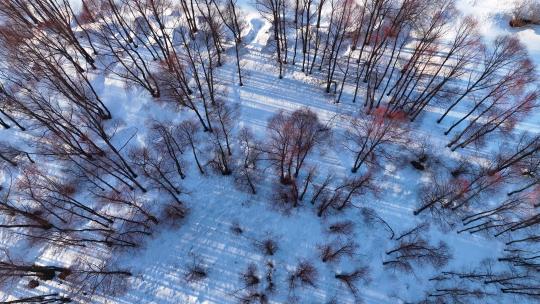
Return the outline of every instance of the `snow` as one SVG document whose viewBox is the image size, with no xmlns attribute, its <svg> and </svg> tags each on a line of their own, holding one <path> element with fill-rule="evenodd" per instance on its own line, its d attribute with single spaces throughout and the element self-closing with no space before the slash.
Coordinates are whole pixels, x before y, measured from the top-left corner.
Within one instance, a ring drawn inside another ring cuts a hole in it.
<svg viewBox="0 0 540 304">
<path fill-rule="evenodd" d="M 94 303 L 238 303 L 241 292 L 240 274 L 251 263 L 255 263 L 262 274 L 269 260 L 276 266 L 275 279 L 279 289 L 271 298 L 272 303 L 324 303 L 336 297 L 338 303 L 355 303 L 345 286 L 334 278 L 335 273 L 361 266 L 370 266 L 371 283 L 360 287 L 361 297 L 366 304 L 391 303 L 407 303 L 421 299 L 428 287 L 427 280 L 437 272 L 433 268 L 416 269 L 414 274 L 393 273 L 382 266 L 386 250 L 394 245 L 383 228 L 365 226 L 361 218 L 360 210 L 353 208 L 344 213 L 318 219 L 314 208 L 307 202 L 290 213 L 284 213 L 272 207 L 272 187 L 264 182 L 258 195 L 250 195 L 239 190 L 232 179 L 214 174 L 199 176 L 194 167 L 182 185 L 189 194 L 183 197 L 191 212 L 178 227 L 163 227 L 140 248 L 112 254 L 116 264 L 133 272 L 128 288 L 123 295 L 115 297 L 100 296 L 93 299 Z M 251 127 L 259 138 L 264 138 L 267 120 L 279 110 L 289 112 L 306 107 L 316 112 L 321 121 L 331 123 L 338 138 L 343 131 L 341 122 L 358 113 L 358 105 L 350 103 L 351 92 L 346 90 L 343 103 L 334 104 L 334 97 L 323 93 L 322 84 L 296 70 L 288 68 L 284 80 L 276 78 L 276 64 L 265 48 L 269 37 L 270 24 L 261 18 L 251 5 L 245 4 L 249 28 L 244 35 L 245 47 L 242 56 L 245 85 L 238 88 L 236 69 L 232 57 L 219 71 L 220 80 L 228 84 L 228 101 L 241 105 L 238 125 Z M 136 133 L 135 145 L 145 143 L 145 124 L 151 120 L 179 122 L 190 113 L 176 111 L 167 105 L 156 102 L 141 88 L 129 87 L 113 75 L 96 75 L 91 79 L 119 125 L 115 143 L 122 143 Z M 418 202 L 418 189 L 429 180 L 429 173 L 416 171 L 406 164 L 409 157 L 402 147 L 395 147 L 396 152 L 406 163 L 387 164 L 376 179 L 383 193 L 361 197 L 356 204 L 374 209 L 398 233 L 419 223 L 424 219 L 411 215 Z M 506 16 L 500 13 L 511 5 L 505 0 L 461 0 L 459 7 L 464 13 L 471 13 L 480 19 L 481 32 L 488 40 L 505 33 L 516 33 L 527 47 L 536 63 L 540 64 L 540 28 L 508 29 Z M 477 264 L 503 249 L 503 243 L 484 236 L 443 231 L 433 224 L 429 233 L 433 244 L 442 239 L 450 244 L 454 258 L 446 268 L 457 268 Z M 329 224 L 347 219 L 355 223 L 355 234 L 351 237 L 360 245 L 356 256 L 342 259 L 339 263 L 322 263 L 318 255 L 318 246 L 341 238 L 327 233 Z M 482 161 L 489 151 L 477 152 L 470 149 L 453 153 L 443 147 L 448 140 L 442 134 L 446 126 L 432 123 L 440 109 L 433 106 L 422 120 L 426 127 L 418 131 L 419 137 L 429 138 L 434 156 L 450 160 L 465 157 L 471 162 Z M 16 244 L 3 244 L 17 251 L 26 251 L 25 258 L 43 264 L 69 264 L 77 254 L 111 258 L 110 253 L 90 248 L 80 252 L 70 249 L 59 252 L 50 248 L 37 248 L 20 239 Z M 320 181 L 328 171 L 340 177 L 346 177 L 350 171 L 351 158 L 341 144 L 336 144 L 308 161 L 321 167 Z M 299 288 L 295 295 L 287 292 L 286 274 L 301 260 L 310 260 L 320 272 L 316 287 Z M 185 278 L 188 267 L 195 261 L 208 268 L 208 279 L 189 284 Z M 264 256 L 254 244 L 270 235 L 277 241 L 279 248 L 274 256 Z M 13 299 L 30 294 L 23 278 L 14 290 L 0 290 L 0 300 Z M 540 124 L 537 116 L 517 129 L 536 133 L 540 132 Z M 50 286 L 42 285 L 32 292 L 55 290 L 63 290 L 63 286 L 52 282 Z M 18 137 L 16 130 L 0 130 L 2 140 Z M 245 232 L 239 235 L 232 232 L 231 227 L 237 221 Z M 148 198 L 158 197 L 164 193 L 151 193 Z M 0 170 L 0 184 L 7 178 Z"/>
<path fill-rule="evenodd" d="M 508 26 L 511 15 L 511 11 L 514 2 L 507 0 L 458 0 L 458 7 L 465 15 L 473 15 L 479 22 L 479 29 L 482 35 L 487 39 L 492 39 L 501 34 L 517 34 L 522 43 L 526 46 L 533 60 L 540 65 L 540 30 L 537 26 L 533 26 L 514 29 Z"/>
</svg>

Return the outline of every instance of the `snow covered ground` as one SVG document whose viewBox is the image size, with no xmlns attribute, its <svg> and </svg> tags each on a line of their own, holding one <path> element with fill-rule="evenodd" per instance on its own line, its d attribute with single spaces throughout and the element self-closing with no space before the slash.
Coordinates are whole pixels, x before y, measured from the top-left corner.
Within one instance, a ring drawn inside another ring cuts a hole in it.
<svg viewBox="0 0 540 304">
<path fill-rule="evenodd" d="M 215 174 L 199 175 L 193 169 L 182 185 L 188 194 L 183 198 L 191 211 L 178 228 L 163 227 L 143 244 L 142 248 L 115 253 L 110 257 L 116 264 L 134 273 L 123 295 L 112 297 L 102 295 L 92 299 L 93 303 L 212 303 L 219 304 L 238 303 L 242 294 L 241 274 L 253 262 L 261 274 L 268 270 L 268 263 L 272 263 L 277 290 L 270 298 L 270 303 L 342 303 L 356 303 L 343 283 L 335 279 L 335 274 L 363 266 L 370 267 L 369 282 L 360 285 L 360 297 L 366 304 L 391 303 L 409 303 L 421 300 L 432 283 L 428 280 L 438 272 L 430 267 L 415 269 L 413 273 L 406 274 L 385 269 L 382 263 L 394 242 L 388 238 L 388 231 L 380 225 L 365 225 L 359 208 L 352 208 L 343 213 L 318 218 L 315 209 L 308 202 L 288 213 L 273 209 L 271 185 L 263 183 L 261 191 L 254 196 L 239 190 L 232 179 Z M 358 112 L 359 107 L 349 102 L 353 91 L 345 90 L 343 102 L 336 104 L 333 96 L 325 94 L 321 84 L 313 77 L 307 77 L 297 69 L 288 68 L 282 81 L 276 77 L 276 64 L 266 49 L 270 26 L 252 7 L 249 0 L 244 0 L 249 27 L 245 34 L 242 61 L 245 78 L 243 87 L 236 86 L 237 76 L 231 48 L 228 62 L 218 70 L 220 81 L 227 84 L 227 100 L 240 105 L 238 125 L 252 128 L 259 138 L 264 138 L 268 119 L 281 110 L 289 112 L 306 107 L 314 111 L 323 122 L 331 122 L 337 137 L 343 131 L 340 122 Z M 355 205 L 373 208 L 397 233 L 415 226 L 426 219 L 412 214 L 419 201 L 418 191 L 428 179 L 430 173 L 415 170 L 408 164 L 412 156 L 399 146 L 395 151 L 399 161 L 387 165 L 377 177 L 380 193 L 362 197 Z M 146 135 L 141 123 L 151 119 L 161 121 L 181 121 L 182 116 L 167 105 L 157 103 L 141 88 L 127 88 L 118 78 L 96 74 L 92 81 L 100 89 L 98 93 L 117 119 L 124 122 L 117 135 L 117 141 L 137 133 L 136 140 L 142 144 Z M 540 65 L 540 28 L 510 29 L 505 15 L 501 13 L 511 6 L 508 0 L 461 0 L 458 8 L 466 14 L 472 14 L 480 19 L 481 32 L 489 40 L 502 33 L 515 32 L 526 46 L 536 63 Z M 443 231 L 433 224 L 429 233 L 433 242 L 444 240 L 450 244 L 453 258 L 446 269 L 455 269 L 477 264 L 503 249 L 503 242 L 481 235 Z M 350 220 L 356 224 L 351 238 L 359 245 L 355 255 L 335 263 L 323 263 L 318 254 L 319 247 L 329 242 L 347 239 L 329 233 L 328 228 L 333 222 Z M 452 160 L 462 157 L 482 160 L 482 154 L 468 149 L 460 152 L 452 152 L 445 148 L 448 139 L 442 134 L 448 125 L 429 123 L 441 109 L 431 108 L 423 119 L 424 127 L 417 132 L 418 136 L 428 138 L 432 146 L 433 157 Z M 78 254 L 101 257 L 111 253 L 88 249 L 78 253 L 72 249 L 60 252 L 47 248 L 36 248 L 22 240 L 15 244 L 3 244 L 26 252 L 26 259 L 48 264 L 64 264 Z M 319 180 L 325 178 L 323 172 L 333 172 L 340 178 L 350 173 L 351 155 L 338 143 L 308 161 L 321 167 Z M 300 260 L 312 261 L 319 273 L 316 285 L 297 289 L 294 294 L 287 291 L 287 275 Z M 57 283 L 43 284 L 30 292 L 26 287 L 27 280 L 21 280 L 16 289 L 1 290 L 1 301 L 64 288 Z M 208 278 L 197 282 L 187 282 L 185 276 L 193 264 L 201 265 L 208 269 Z M 256 246 L 257 242 L 270 236 L 277 241 L 278 249 L 274 256 L 266 256 Z M 540 132 L 540 114 L 536 114 L 520 127 L 521 131 Z M 14 140 L 21 134 L 14 130 L 0 130 L 0 137 Z M 240 235 L 231 229 L 237 224 L 244 230 Z"/>
<path fill-rule="evenodd" d="M 514 1 L 504 0 L 460 0 L 457 7 L 465 14 L 469 14 L 475 16 L 480 21 L 479 24 L 482 35 L 489 39 L 501 34 L 512 33 L 516 33 L 522 42 L 527 46 L 532 58 L 537 64 L 540 63 L 540 33 L 538 27 L 531 26 L 519 29 L 511 29 L 508 25 Z"/>
</svg>

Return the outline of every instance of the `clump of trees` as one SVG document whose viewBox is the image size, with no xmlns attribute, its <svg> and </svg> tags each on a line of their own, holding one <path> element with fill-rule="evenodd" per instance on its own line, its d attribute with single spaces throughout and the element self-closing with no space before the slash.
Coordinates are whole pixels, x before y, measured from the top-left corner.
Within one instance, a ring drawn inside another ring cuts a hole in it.
<svg viewBox="0 0 540 304">
<path fill-rule="evenodd" d="M 405 125 L 401 124 L 399 118 L 394 115 L 387 116 L 383 111 L 376 111 L 373 115 L 362 117 L 356 117 L 351 120 L 346 132 L 346 147 L 354 154 L 354 161 L 351 170 L 352 173 L 356 173 L 362 167 L 366 166 L 371 167 L 379 165 L 382 160 L 387 160 L 392 158 L 393 153 L 389 152 L 389 149 L 398 145 L 406 145 L 408 141 L 408 131 Z"/>
<path fill-rule="evenodd" d="M 226 92 L 216 76 L 216 69 L 224 64 L 226 49 L 232 46 L 235 52 L 238 81 L 242 86 L 242 68 L 241 59 L 242 35 L 246 25 L 236 1 L 124 1 L 96 0 L 84 1 L 80 12 L 68 1 L 51 1 L 7 0 L 0 4 L 0 46 L 3 57 L 0 66 L 0 125 L 4 130 L 26 132 L 24 144 L 0 144 L 0 168 L 3 176 L 11 176 L 0 185 L 0 229 L 8 234 L 26 238 L 37 244 L 69 249 L 97 247 L 104 252 L 139 247 L 160 223 L 176 225 L 189 213 L 182 181 L 191 174 L 191 164 L 202 174 L 207 174 L 209 167 L 226 176 L 238 172 L 238 179 L 255 189 L 257 178 L 254 173 L 256 158 L 249 137 L 238 138 L 248 149 L 240 151 L 245 158 L 241 170 L 234 155 L 237 141 L 235 130 L 236 108 L 222 99 Z M 42 279 L 72 280 L 77 287 L 68 295 L 47 294 L 28 301 L 65 301 L 93 293 L 114 294 L 106 288 L 125 289 L 115 287 L 131 275 L 128 271 L 116 271 L 112 265 L 91 264 L 47 266 L 16 263 L 6 260 L 5 277 L 36 277 L 27 285 L 34 289 Z M 172 108 L 189 112 L 181 122 L 155 121 L 142 122 L 148 127 L 144 137 L 127 130 L 122 120 L 110 111 L 110 103 L 102 97 L 94 74 L 118 78 L 129 88 L 141 88 L 157 102 L 163 102 Z M 144 193 L 157 191 L 166 194 L 150 200 Z M 51 171 L 49 164 L 58 165 L 59 170 Z M 209 145 L 211 153 L 202 153 Z M 142 140 L 137 144 L 133 144 L 136 137 Z"/>
<path fill-rule="evenodd" d="M 342 102 L 345 88 L 353 89 L 352 102 L 356 102 L 359 92 L 365 91 L 363 108 L 368 114 L 381 109 L 386 116 L 414 121 L 431 106 L 440 107 L 444 111 L 436 122 L 441 123 L 456 107 L 465 108 L 443 134 L 453 136 L 447 146 L 453 150 L 485 142 L 489 136 L 506 132 L 533 110 L 538 98 L 537 93 L 530 90 L 534 81 L 534 70 L 524 46 L 515 38 L 508 35 L 498 37 L 489 43 L 483 43 L 477 30 L 477 21 L 470 17 L 461 16 L 455 6 L 455 1 L 406 1 L 370 0 L 358 2 L 320 1 L 307 1 L 290 5 L 285 1 L 257 1 L 257 7 L 263 16 L 271 23 L 273 35 L 269 42 L 275 51 L 281 79 L 291 56 L 293 66 L 300 48 L 303 56 L 301 70 L 310 75 L 316 66 L 321 74 L 313 75 L 325 84 L 326 92 L 337 94 L 336 102 Z M 535 1 L 524 1 L 516 10 L 532 15 L 537 11 Z M 467 79 L 467 85 L 461 84 L 459 79 Z M 407 46 L 412 46 L 412 52 L 407 50 Z M 358 170 L 356 161 L 353 170 Z"/>
<path fill-rule="evenodd" d="M 293 290 L 299 287 L 308 287 L 306 286 L 316 287 L 316 285 L 319 273 L 315 266 L 311 263 L 307 261 L 300 261 L 296 266 L 289 274 L 287 278 L 290 290 Z"/>
<path fill-rule="evenodd" d="M 511 12 L 512 14 L 512 18 L 509 23 L 511 27 L 521 27 L 533 24 L 534 25 L 540 25 L 540 5 L 537 1 L 531 0 L 521 0 L 515 2 L 514 6 Z"/>
<path fill-rule="evenodd" d="M 30 240 L 32 244 L 81 250 L 96 247 L 104 252 L 139 248 L 160 224 L 179 225 L 189 215 L 190 203 L 185 181 L 196 174 L 208 179 L 216 174 L 233 179 L 238 188 L 253 195 L 272 193 L 270 200 L 287 211 L 303 205 L 312 208 L 317 217 L 331 220 L 326 231 L 336 239 L 318 247 L 320 263 L 335 265 L 358 256 L 354 222 L 330 217 L 357 207 L 366 225 L 385 228 L 391 243 L 382 263 L 386 268 L 408 272 L 428 264 L 439 271 L 452 257 L 448 244 L 429 240 L 429 226 L 422 224 L 398 234 L 378 212 L 360 205 L 359 199 L 379 194 L 378 177 L 388 163 L 397 164 L 403 148 L 420 146 L 410 164 L 429 180 L 421 189 L 414 215 L 425 216 L 460 233 L 482 233 L 502 240 L 506 246 L 495 267 L 488 266 L 458 271 L 444 271 L 431 279 L 436 288 L 426 296 L 425 302 L 457 302 L 484 299 L 500 293 L 538 298 L 538 193 L 540 185 L 540 137 L 534 134 L 515 135 L 515 130 L 538 106 L 539 91 L 535 89 L 536 71 L 522 42 L 506 34 L 485 43 L 477 31 L 477 20 L 458 14 L 454 0 L 351 0 L 255 0 L 256 7 L 269 23 L 269 46 L 277 65 L 280 80 L 295 69 L 320 82 L 324 94 L 332 94 L 335 103 L 352 102 L 355 115 L 345 113 L 335 122 L 322 121 L 312 107 L 277 113 L 268 120 L 264 138 L 238 123 L 240 109 L 229 97 L 220 69 L 232 59 L 234 82 L 243 87 L 246 75 L 242 61 L 243 35 L 248 26 L 236 0 L 84 1 L 81 12 L 76 12 L 68 0 L 4 0 L 0 4 L 0 125 L 2 134 L 23 134 L 21 143 L 0 143 L 0 171 L 5 178 L 0 185 L 0 231 Z M 6 253 L 0 260 L 0 282 L 29 279 L 28 288 L 36 288 L 44 281 L 61 281 L 74 289 L 68 294 L 46 294 L 18 301 L 65 302 L 85 294 L 102 293 L 113 294 L 123 289 L 132 272 L 103 261 L 92 263 L 80 259 L 67 266 L 25 262 Z M 127 128 L 110 100 L 105 100 L 97 84 L 101 76 L 114 77 L 130 88 L 140 89 L 159 106 L 178 111 L 177 120 L 141 121 L 144 131 Z M 503 135 L 508 142 L 480 164 L 469 164 L 466 159 L 451 167 L 430 159 L 430 146 L 418 140 L 426 111 L 436 114 L 450 152 L 478 148 Z M 241 303 L 266 303 L 277 288 L 274 263 L 270 260 L 263 265 L 250 264 L 241 275 Z M 290 293 L 302 287 L 317 287 L 320 274 L 315 263 L 300 261 L 286 274 Z M 354 267 L 334 273 L 332 277 L 358 299 L 358 284 L 368 282 L 369 268 Z M 341 175 L 316 159 L 328 149 L 336 151 L 344 146 L 349 152 L 351 173 Z M 539 23 L 540 6 L 534 1 L 518 1 L 511 24 L 515 27 Z M 274 258 L 284 250 L 274 237 L 254 241 L 255 248 L 268 259 Z M 198 260 L 187 266 L 185 281 L 196 282 L 208 278 L 211 269 Z M 239 236 L 245 236 L 239 223 L 230 229 Z"/>
<path fill-rule="evenodd" d="M 52 265 L 46 265 L 30 264 L 13 258 L 8 251 L 3 251 L 0 263 L 0 284 L 12 284 L 16 282 L 20 279 L 29 279 L 31 284 L 35 287 L 39 286 L 39 282 L 54 281 L 66 284 L 76 291 L 84 291 L 88 297 L 97 293 L 113 295 L 124 293 L 126 281 L 132 274 L 128 271 L 123 269 L 118 269 L 105 262 L 94 263 L 87 260 L 80 259 L 74 262 L 72 266 L 68 267 Z M 35 297 L 39 299 L 57 298 L 60 302 L 69 302 L 69 297 L 55 295 L 46 295 Z"/>
<path fill-rule="evenodd" d="M 343 284 L 356 299 L 359 299 L 360 293 L 359 289 L 357 285 L 361 283 L 367 284 L 370 280 L 370 271 L 368 267 L 359 267 L 349 272 L 340 272 L 336 273 L 334 277 Z"/>
<path fill-rule="evenodd" d="M 313 155 L 317 150 L 321 151 L 328 143 L 331 133 L 331 129 L 327 126 L 320 122 L 316 114 L 307 108 L 294 111 L 289 116 L 283 112 L 279 112 L 269 120 L 267 127 L 267 144 L 262 148 L 275 171 L 278 176 L 280 184 L 276 187 L 277 189 L 276 199 L 285 205 L 298 206 L 313 179 L 314 169 L 309 170 L 309 172 L 305 173 L 309 156 Z"/>
<path fill-rule="evenodd" d="M 426 235 L 430 226 L 426 224 L 421 224 L 413 228 L 404 232 L 395 239 L 395 246 L 386 252 L 387 257 L 383 263 L 386 267 L 405 272 L 414 272 L 414 266 L 430 265 L 437 269 L 444 267 L 452 257 L 449 246 L 442 240 L 437 244 L 430 244 L 428 237 Z"/>
</svg>

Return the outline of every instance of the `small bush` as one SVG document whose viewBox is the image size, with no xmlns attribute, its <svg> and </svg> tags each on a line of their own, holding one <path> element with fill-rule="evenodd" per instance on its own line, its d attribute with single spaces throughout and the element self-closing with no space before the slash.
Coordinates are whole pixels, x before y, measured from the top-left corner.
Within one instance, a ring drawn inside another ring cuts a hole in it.
<svg viewBox="0 0 540 304">
<path fill-rule="evenodd" d="M 276 288 L 273 277 L 274 277 L 274 270 L 275 272 L 274 264 L 270 261 L 268 261 L 266 265 L 267 266 L 267 270 L 265 278 L 266 278 L 267 285 L 266 290 L 267 292 L 271 293 L 275 292 Z"/>
<path fill-rule="evenodd" d="M 337 262 L 341 257 L 346 256 L 352 257 L 354 255 L 357 248 L 357 244 L 352 241 L 349 241 L 345 243 L 338 243 L 326 244 L 319 247 L 320 255 L 322 262 L 326 263 L 327 262 Z"/>
<path fill-rule="evenodd" d="M 244 231 L 240 225 L 241 224 L 237 221 L 234 221 L 231 226 L 230 229 L 233 233 L 237 235 L 241 235 Z"/>
<path fill-rule="evenodd" d="M 208 277 L 208 273 L 206 268 L 198 264 L 195 264 L 188 267 L 188 271 L 185 277 L 186 281 L 190 283 L 202 281 Z"/>
<path fill-rule="evenodd" d="M 254 264 L 250 264 L 246 270 L 242 275 L 242 283 L 243 281 L 245 287 L 248 288 L 252 288 L 256 286 L 260 283 L 260 279 L 257 273 L 257 266 Z"/>
<path fill-rule="evenodd" d="M 245 296 L 240 299 L 240 303 L 243 304 L 266 304 L 268 303 L 268 299 L 266 295 L 266 294 L 254 291 L 249 293 Z"/>
<path fill-rule="evenodd" d="M 369 267 L 360 267 L 348 273 L 336 273 L 335 278 L 345 285 L 356 298 L 358 295 L 358 289 L 356 285 L 359 281 L 363 281 L 365 283 L 369 282 Z"/>
<path fill-rule="evenodd" d="M 273 238 L 269 237 L 261 241 L 256 241 L 255 245 L 258 249 L 262 251 L 262 253 L 268 256 L 272 256 L 277 252 L 278 248 L 279 248 L 277 243 Z"/>
<path fill-rule="evenodd" d="M 36 288 L 40 285 L 38 280 L 30 280 L 28 283 L 27 287 L 31 289 L 35 289 Z"/>
<path fill-rule="evenodd" d="M 189 211 L 186 207 L 175 202 L 172 202 L 169 204 L 164 208 L 162 217 L 164 222 L 169 225 L 176 226 L 177 226 L 184 221 L 181 221 L 186 217 Z"/>
<path fill-rule="evenodd" d="M 318 272 L 314 265 L 307 261 L 301 261 L 297 266 L 294 271 L 290 273 L 288 278 L 289 286 L 289 290 L 293 290 L 300 285 L 301 286 L 307 286 L 316 287 L 316 281 L 318 276 Z"/>
<path fill-rule="evenodd" d="M 344 221 L 336 222 L 330 225 L 328 231 L 333 234 L 348 235 L 352 234 L 354 231 L 354 222 L 350 221 L 346 220 L 348 221 Z"/>
</svg>

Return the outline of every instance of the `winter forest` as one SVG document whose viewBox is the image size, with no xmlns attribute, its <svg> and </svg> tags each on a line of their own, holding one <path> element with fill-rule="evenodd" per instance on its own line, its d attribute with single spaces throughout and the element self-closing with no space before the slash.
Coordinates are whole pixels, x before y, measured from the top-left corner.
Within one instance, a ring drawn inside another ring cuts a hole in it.
<svg viewBox="0 0 540 304">
<path fill-rule="evenodd" d="M 331 304 L 371 304 L 540 303 L 540 0 L 0 0 L 0 303 Z"/>
</svg>

